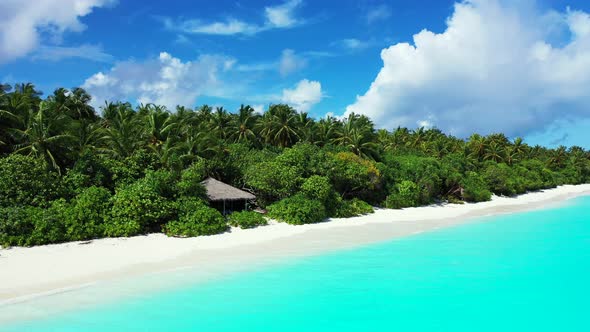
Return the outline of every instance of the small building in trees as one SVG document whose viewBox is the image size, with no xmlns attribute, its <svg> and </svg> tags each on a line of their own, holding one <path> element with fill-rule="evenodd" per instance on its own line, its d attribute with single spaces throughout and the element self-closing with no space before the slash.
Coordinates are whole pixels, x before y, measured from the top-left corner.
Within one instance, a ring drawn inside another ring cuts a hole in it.
<svg viewBox="0 0 590 332">
<path fill-rule="evenodd" d="M 247 209 L 249 202 L 255 200 L 256 196 L 250 193 L 209 177 L 200 183 L 206 188 L 206 193 L 212 207 L 216 208 L 225 215 L 235 211 L 241 211 Z"/>
</svg>

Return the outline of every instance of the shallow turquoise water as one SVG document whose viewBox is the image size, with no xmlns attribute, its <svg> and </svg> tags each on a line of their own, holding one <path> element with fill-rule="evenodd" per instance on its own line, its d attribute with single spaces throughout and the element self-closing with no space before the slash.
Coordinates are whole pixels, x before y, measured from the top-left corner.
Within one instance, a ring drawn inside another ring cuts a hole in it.
<svg viewBox="0 0 590 332">
<path fill-rule="evenodd" d="M 1 331 L 328 331 L 590 331 L 590 196 L 572 201 L 562 208 L 486 218 L 486 222 L 477 222 L 357 249 L 302 259 L 252 272 L 239 273 L 212 282 L 131 298 L 95 308 L 61 314 L 46 319 L 3 327 Z"/>
</svg>

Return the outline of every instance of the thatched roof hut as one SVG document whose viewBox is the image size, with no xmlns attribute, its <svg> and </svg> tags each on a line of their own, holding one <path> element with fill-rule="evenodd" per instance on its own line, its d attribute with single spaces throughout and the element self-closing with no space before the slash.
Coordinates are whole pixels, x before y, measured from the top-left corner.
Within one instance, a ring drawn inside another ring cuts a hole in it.
<svg viewBox="0 0 590 332">
<path fill-rule="evenodd" d="M 253 194 L 247 192 L 231 186 L 215 179 L 211 178 L 210 177 L 200 183 L 206 188 L 207 194 L 210 201 L 220 201 L 224 200 L 228 201 L 237 200 L 252 200 L 256 198 Z"/>
<path fill-rule="evenodd" d="M 241 210 L 247 207 L 247 202 L 256 198 L 253 194 L 234 187 L 212 178 L 208 178 L 201 182 L 201 183 L 206 189 L 208 199 L 211 201 L 212 205 L 219 209 L 225 214 L 235 210 Z"/>
</svg>

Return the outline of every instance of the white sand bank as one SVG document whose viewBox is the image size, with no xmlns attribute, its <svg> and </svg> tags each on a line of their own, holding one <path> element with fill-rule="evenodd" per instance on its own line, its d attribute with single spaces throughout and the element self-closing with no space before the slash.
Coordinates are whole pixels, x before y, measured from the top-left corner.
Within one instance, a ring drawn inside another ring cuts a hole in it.
<svg viewBox="0 0 590 332">
<path fill-rule="evenodd" d="M 492 201 L 474 204 L 454 205 L 449 204 L 398 210 L 379 209 L 374 214 L 348 219 L 333 219 L 320 224 L 297 226 L 277 223 L 249 230 L 234 229 L 228 233 L 212 236 L 185 239 L 169 238 L 161 234 L 124 238 L 94 240 L 87 244 L 76 242 L 27 248 L 0 249 L 0 304 L 14 302 L 30 296 L 113 278 L 143 274 L 190 266 L 198 266 L 213 271 L 221 265 L 241 264 L 259 260 L 278 260 L 289 257 L 316 253 L 380 241 L 462 223 L 471 217 L 512 212 L 545 207 L 562 202 L 573 197 L 590 194 L 590 185 L 574 186 L 564 186 L 554 189 L 531 193 L 514 198 L 494 197 Z"/>
</svg>

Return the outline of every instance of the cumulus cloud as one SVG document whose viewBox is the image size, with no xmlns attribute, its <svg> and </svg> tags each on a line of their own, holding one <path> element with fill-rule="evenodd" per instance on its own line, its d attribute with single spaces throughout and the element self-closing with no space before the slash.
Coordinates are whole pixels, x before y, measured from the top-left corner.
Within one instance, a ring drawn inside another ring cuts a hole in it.
<svg viewBox="0 0 590 332">
<path fill-rule="evenodd" d="M 367 92 L 346 108 L 346 114 L 353 112 L 370 115 L 378 125 L 385 127 L 432 125 L 460 136 L 465 136 L 473 132 L 487 133 L 501 131 L 511 135 L 522 135 L 546 126 L 560 118 L 576 118 L 590 115 L 590 44 L 590 17 L 587 13 L 568 9 L 564 12 L 541 12 L 535 8 L 524 9 L 498 0 L 473 0 L 455 4 L 452 16 L 448 18 L 446 31 L 439 33 L 423 30 L 413 36 L 413 43 L 398 43 L 381 51 L 383 66 Z M 567 36 L 555 41 L 554 31 L 565 31 Z"/>
<path fill-rule="evenodd" d="M 58 42 L 65 31 L 79 32 L 84 30 L 85 26 L 80 22 L 79 18 L 90 14 L 94 8 L 102 7 L 114 4 L 117 0 L 40 0 L 32 1 L 10 0 L 1 0 L 0 5 L 0 63 L 9 61 L 25 55 L 37 48 L 40 43 L 40 39 L 44 36 Z"/>
<path fill-rule="evenodd" d="M 192 19 L 176 22 L 170 19 L 165 19 L 164 23 L 167 28 L 173 30 L 180 30 L 185 33 L 198 34 L 221 35 L 253 35 L 266 30 L 290 28 L 303 22 L 295 16 L 296 9 L 302 4 L 302 0 L 290 0 L 282 4 L 275 6 L 269 6 L 264 8 L 264 16 L 265 20 L 263 24 L 252 23 L 231 17 L 222 21 L 212 22 L 205 22 L 199 19 Z"/>
<path fill-rule="evenodd" d="M 231 69 L 235 61 L 232 59 L 220 56 L 204 55 L 193 61 L 184 62 L 163 51 L 158 58 L 142 62 L 128 61 L 118 63 L 107 73 L 99 72 L 86 79 L 83 86 L 93 97 L 93 106 L 97 107 L 103 105 L 105 100 L 110 101 L 135 99 L 139 103 L 154 103 L 164 105 L 171 109 L 177 105 L 190 106 L 194 105 L 198 97 L 204 94 L 218 96 L 222 94 L 223 85 L 218 76 L 223 72 Z"/>
<path fill-rule="evenodd" d="M 302 79 L 293 89 L 284 89 L 282 93 L 281 101 L 290 105 L 299 111 L 306 112 L 312 108 L 316 104 L 321 101 L 323 94 L 320 82 L 316 81 L 310 81 L 306 79 Z"/>
</svg>

